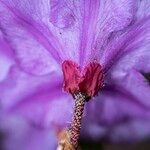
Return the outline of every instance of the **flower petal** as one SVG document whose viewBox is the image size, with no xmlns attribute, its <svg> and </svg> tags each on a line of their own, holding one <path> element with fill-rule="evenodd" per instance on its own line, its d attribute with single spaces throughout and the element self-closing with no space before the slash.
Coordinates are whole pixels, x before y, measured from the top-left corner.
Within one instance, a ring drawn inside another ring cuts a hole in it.
<svg viewBox="0 0 150 150">
<path fill-rule="evenodd" d="M 44 92 L 46 93 L 35 93 L 25 98 L 24 100 L 14 107 L 10 109 L 10 112 L 14 112 L 13 113 L 22 115 L 25 119 L 26 118 L 29 123 L 33 124 L 38 127 L 42 128 L 46 128 L 49 129 L 50 127 L 56 130 L 64 128 L 69 125 L 69 123 L 71 120 L 73 108 L 73 102 L 69 96 L 65 94 L 61 94 L 58 90 L 53 90 L 51 89 L 52 94 L 47 94 L 50 92 L 48 91 Z"/>
<path fill-rule="evenodd" d="M 132 20 L 134 14 L 135 6 L 135 2 L 133 1 L 128 0 L 122 1 L 101 1 L 97 0 L 95 1 L 88 0 L 84 1 L 80 4 L 81 8 L 81 17 L 82 15 L 80 22 L 80 44 L 79 48 L 80 52 L 80 65 L 84 64 L 87 61 L 96 59 L 99 60 L 101 55 L 103 51 L 103 47 L 106 43 L 108 38 L 110 37 L 112 32 L 118 31 L 124 28 L 128 25 L 129 25 Z"/>
<path fill-rule="evenodd" d="M 67 121 L 70 121 L 72 109 L 72 105 L 73 101 L 71 101 L 69 96 L 67 94 L 63 93 L 62 92 L 62 76 L 60 79 L 60 75 L 55 74 L 51 74 L 44 77 L 34 76 L 25 73 L 20 71 L 18 68 L 14 67 L 9 71 L 9 73 L 6 79 L 1 82 L 0 87 L 0 100 L 3 110 L 9 113 L 10 114 L 19 114 L 23 116 L 30 122 L 39 126 L 44 127 L 48 127 L 52 126 L 53 127 L 58 126 L 59 127 L 66 125 Z"/>
<path fill-rule="evenodd" d="M 51 11 L 51 22 L 56 26 L 59 28 L 63 28 L 68 29 L 73 30 L 77 33 L 73 35 L 75 35 L 76 39 L 72 38 L 72 35 L 71 38 L 75 41 L 77 41 L 75 46 L 72 47 L 75 49 L 73 49 L 75 58 L 77 54 L 77 56 L 76 61 L 80 63 L 78 64 L 83 67 L 87 63 L 92 59 L 92 60 L 96 59 L 99 61 L 100 56 L 102 53 L 103 46 L 107 43 L 107 38 L 111 36 L 111 32 L 118 31 L 124 28 L 130 24 L 132 20 L 136 6 L 136 2 L 134 1 L 129 0 L 123 1 L 105 1 L 97 0 L 93 1 L 89 0 L 78 1 L 74 2 L 75 1 L 62 0 L 64 1 L 58 0 L 52 0 L 51 2 L 52 6 Z M 66 31 L 68 37 L 65 39 L 62 40 L 65 41 L 67 40 L 70 41 L 69 32 L 67 32 Z M 66 20 L 70 20 L 68 21 L 66 23 Z M 64 34 L 66 32 L 61 32 Z M 74 60 L 75 59 L 71 57 L 71 59 L 73 59 Z M 75 45 L 72 43 L 71 41 L 72 45 Z"/>
<path fill-rule="evenodd" d="M 7 44 L 2 37 L 1 31 L 0 33 L 0 82 L 6 78 L 4 77 L 6 77 L 9 70 L 9 69 L 13 64 L 14 63 L 12 58 L 13 56 L 13 54 L 10 48 Z"/>
<path fill-rule="evenodd" d="M 42 149 L 47 150 L 52 149 L 50 150 L 55 150 L 57 145 L 56 136 L 54 132 L 50 129 L 48 130 L 44 130 L 40 128 L 38 128 L 32 125 L 27 123 L 23 118 L 17 115 L 11 115 L 3 114 L 3 116 L 1 119 L 0 129 L 4 135 L 4 139 L 2 143 L 1 143 L 5 150 L 21 150 L 19 149 L 26 150 L 40 150 Z"/>
<path fill-rule="evenodd" d="M 91 59 L 96 59 L 99 60 L 99 51 L 103 47 L 106 40 L 110 35 L 111 32 L 120 30 L 127 26 L 131 22 L 134 12 L 135 6 L 135 2 L 130 0 L 122 1 L 102 1 L 98 0 L 94 1 L 89 0 L 87 1 L 70 1 L 66 0 L 60 1 L 53 0 L 49 2 L 47 1 L 33 1 L 25 0 L 22 1 L 18 0 L 13 1 L 11 0 L 1 0 L 1 21 L 1 28 L 5 37 L 10 44 L 17 53 L 19 59 L 24 69 L 32 73 L 37 74 L 43 69 L 43 74 L 48 73 L 49 64 L 47 64 L 48 60 L 53 59 L 48 57 L 48 51 L 52 57 L 60 63 L 64 60 L 70 58 L 75 61 L 80 63 L 81 66 Z M 24 55 L 18 54 L 19 50 L 23 51 Z M 31 57 L 27 59 L 26 55 L 30 53 Z M 35 69 L 33 69 L 35 66 L 35 62 L 39 64 Z M 32 54 L 35 54 L 35 48 L 37 52 L 35 56 Z M 43 58 L 47 58 L 44 62 Z M 94 53 L 91 58 L 91 54 Z M 10 15 L 3 15 L 8 14 Z M 40 55 L 43 54 L 44 56 Z"/>
<path fill-rule="evenodd" d="M 102 91 L 98 98 L 91 102 L 87 108 L 87 113 L 88 119 L 85 120 L 85 126 L 87 131 L 83 131 L 90 135 L 94 138 L 94 135 L 91 135 L 93 133 L 95 134 L 95 138 L 111 137 L 110 138 L 111 140 L 115 140 L 119 139 L 119 141 L 124 140 L 138 140 L 143 138 L 146 136 L 150 135 L 150 132 L 146 132 L 149 128 L 150 122 L 149 118 L 150 114 L 150 87 L 146 81 L 145 83 L 144 77 L 139 73 L 134 70 L 132 70 L 128 75 L 121 80 L 117 82 L 116 83 L 115 79 L 111 86 L 106 86 L 106 88 Z M 132 126 L 133 130 L 137 132 L 136 134 L 123 134 L 123 131 L 128 129 L 129 131 L 130 126 Z M 92 132 L 88 130 L 93 129 L 92 126 L 96 126 L 97 132 L 96 131 Z M 144 125 L 140 127 L 140 131 L 137 131 L 138 126 L 145 121 Z M 135 127 L 131 125 L 135 122 L 133 121 L 137 122 Z M 121 134 L 120 140 L 118 136 L 120 135 Z M 144 132 L 141 134 L 142 129 Z M 97 133 L 103 133 L 101 134 L 97 135 L 99 134 Z M 126 137 L 124 136 L 130 136 L 128 137 L 124 138 Z M 135 136 L 138 135 L 137 137 Z"/>
<path fill-rule="evenodd" d="M 136 16 L 137 18 L 135 19 L 139 20 L 150 15 L 150 5 L 149 0 L 141 0 L 143 1 L 138 1 L 138 8 Z"/>
<path fill-rule="evenodd" d="M 7 43 L 3 37 L 3 35 L 1 31 L 0 32 L 0 54 L 4 56 L 5 57 L 6 57 L 11 60 L 12 60 L 14 54 L 13 54 L 12 50 Z"/>
<path fill-rule="evenodd" d="M 57 69 L 57 64 L 60 60 L 60 58 L 55 50 L 56 49 L 51 43 L 39 29 L 41 25 L 37 23 L 33 20 L 26 17 L 24 13 L 20 12 L 16 9 L 9 5 L 4 2 L 0 2 L 0 8 L 1 14 L 0 23 L 2 35 L 5 40 L 10 47 L 12 48 L 16 58 L 21 67 L 26 71 L 37 75 L 41 75 L 46 74 L 52 71 L 53 70 Z M 46 29 L 42 28 L 43 33 L 47 33 Z M 51 34 L 50 39 L 52 40 L 53 36 Z M 54 39 L 52 43 L 56 43 Z"/>
<path fill-rule="evenodd" d="M 56 85 L 56 87 L 58 82 L 59 82 L 58 78 L 57 80 L 53 77 L 56 75 L 51 74 L 49 77 L 49 75 L 44 77 L 37 77 L 30 75 L 26 74 L 17 68 L 18 67 L 12 66 L 14 67 L 11 67 L 7 75 L 4 80 L 3 79 L 0 85 L 0 90 L 2 91 L 0 94 L 1 100 L 3 107 L 8 109 L 8 108 L 12 107 L 18 103 L 22 100 L 24 99 L 24 97 L 36 91 L 36 90 L 41 91 L 43 90 L 44 91 L 46 87 L 49 88 Z M 53 81 L 52 79 L 53 78 Z"/>
<path fill-rule="evenodd" d="M 105 70 L 109 70 L 110 67 L 113 66 L 112 68 L 114 68 L 109 72 L 117 71 L 117 75 L 119 76 L 133 68 L 137 69 L 137 70 L 145 72 L 149 72 L 150 70 L 150 50 L 149 52 L 150 46 L 150 27 L 149 29 L 150 23 L 150 16 L 148 17 L 143 19 L 137 22 L 133 25 L 124 33 L 120 33 L 120 35 L 116 35 L 115 40 L 114 39 L 111 43 L 110 42 L 106 48 L 101 61 Z"/>
</svg>

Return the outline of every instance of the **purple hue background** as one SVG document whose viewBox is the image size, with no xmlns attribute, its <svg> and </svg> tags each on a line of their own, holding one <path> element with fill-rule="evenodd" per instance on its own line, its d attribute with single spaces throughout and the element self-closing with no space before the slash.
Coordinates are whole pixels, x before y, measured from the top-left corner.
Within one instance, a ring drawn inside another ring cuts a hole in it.
<svg viewBox="0 0 150 150">
<path fill-rule="evenodd" d="M 80 65 L 82 69 L 90 62 L 95 61 L 101 64 L 105 75 L 105 86 L 100 91 L 98 96 L 93 98 L 86 106 L 81 135 L 81 138 L 92 141 L 99 141 L 103 139 L 113 142 L 130 142 L 139 141 L 150 137 L 150 81 L 145 76 L 149 76 L 150 70 L 150 0 L 82 0 L 78 1 L 68 0 L 0 0 L 0 129 L 3 135 L 3 144 L 4 150 L 49 150 L 56 149 L 57 141 L 56 133 L 61 129 L 68 127 L 71 120 L 73 109 L 73 101 L 71 96 L 63 91 L 63 77 L 61 69 L 61 65 L 64 60 L 70 60 L 74 61 Z"/>
</svg>

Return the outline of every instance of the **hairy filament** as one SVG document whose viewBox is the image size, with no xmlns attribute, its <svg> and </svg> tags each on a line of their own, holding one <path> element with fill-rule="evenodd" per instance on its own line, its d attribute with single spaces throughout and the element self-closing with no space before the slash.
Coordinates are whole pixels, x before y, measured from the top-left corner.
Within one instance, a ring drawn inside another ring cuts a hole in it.
<svg viewBox="0 0 150 150">
<path fill-rule="evenodd" d="M 80 92 L 79 92 L 75 94 L 74 93 L 75 104 L 74 111 L 74 115 L 72 120 L 71 127 L 69 131 L 70 131 L 70 140 L 72 145 L 76 148 L 78 147 L 78 140 L 80 135 L 81 123 L 82 118 L 84 110 L 84 106 L 86 101 L 86 96 Z"/>
</svg>

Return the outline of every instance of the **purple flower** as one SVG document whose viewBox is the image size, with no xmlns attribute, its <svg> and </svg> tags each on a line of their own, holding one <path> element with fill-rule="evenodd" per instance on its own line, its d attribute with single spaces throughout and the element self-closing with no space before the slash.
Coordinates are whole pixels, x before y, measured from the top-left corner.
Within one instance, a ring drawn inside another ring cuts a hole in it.
<svg viewBox="0 0 150 150">
<path fill-rule="evenodd" d="M 112 0 L 83 0 L 79 1 L 65 0 L 0 0 L 0 100 L 3 112 L 8 114 L 8 118 L 14 115 L 27 119 L 29 123 L 33 124 L 41 130 L 46 130 L 48 129 L 52 131 L 66 127 L 71 120 L 73 108 L 73 101 L 71 95 L 62 90 L 64 82 L 67 91 L 71 93 L 81 90 L 87 93 L 89 97 L 96 96 L 86 105 L 85 116 L 83 120 L 81 136 L 91 139 L 98 139 L 106 137 L 112 141 L 118 141 L 123 140 L 127 141 L 138 140 L 150 136 L 150 86 L 144 75 L 150 73 L 150 3 L 146 0 Z M 67 61 L 74 65 L 71 76 L 67 76 L 68 72 L 65 74 L 64 66 L 62 73 L 62 64 Z M 88 67 L 94 63 L 100 66 L 98 70 Z M 64 71 L 65 81 L 63 75 Z"/>
</svg>

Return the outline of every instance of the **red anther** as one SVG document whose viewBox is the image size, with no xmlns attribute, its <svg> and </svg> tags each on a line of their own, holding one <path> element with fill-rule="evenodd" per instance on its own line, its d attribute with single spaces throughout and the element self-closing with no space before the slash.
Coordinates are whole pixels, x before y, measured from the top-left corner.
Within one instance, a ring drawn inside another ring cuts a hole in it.
<svg viewBox="0 0 150 150">
<path fill-rule="evenodd" d="M 79 92 L 86 94 L 88 97 L 92 97 L 98 94 L 98 91 L 102 88 L 103 84 L 103 74 L 102 67 L 99 63 L 93 62 L 89 63 L 82 71 L 79 66 L 79 65 L 72 61 L 67 60 L 63 62 L 62 67 L 63 72 L 64 76 L 64 90 L 72 94 Z"/>
</svg>

